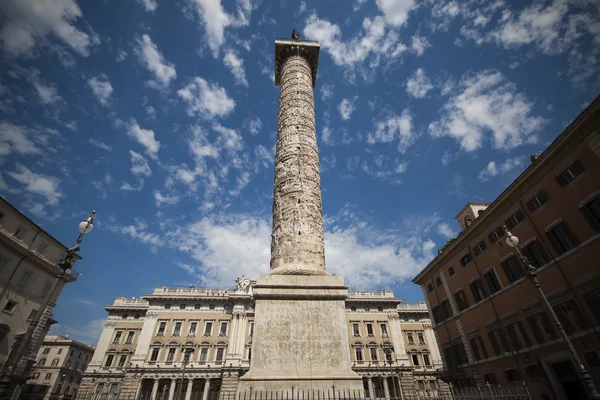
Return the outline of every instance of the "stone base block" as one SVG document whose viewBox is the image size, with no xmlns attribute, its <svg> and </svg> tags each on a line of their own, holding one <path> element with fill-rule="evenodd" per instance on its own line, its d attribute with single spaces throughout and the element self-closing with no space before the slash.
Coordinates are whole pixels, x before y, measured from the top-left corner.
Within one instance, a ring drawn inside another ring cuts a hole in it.
<svg viewBox="0 0 600 400">
<path fill-rule="evenodd" d="M 351 368 L 350 349 L 348 337 L 345 307 L 345 299 L 348 294 L 348 288 L 344 285 L 342 277 L 328 276 L 266 275 L 258 277 L 253 289 L 255 300 L 255 323 L 250 370 L 240 378 L 240 391 L 249 390 L 279 391 L 296 390 L 334 390 L 363 390 L 362 379 Z"/>
</svg>

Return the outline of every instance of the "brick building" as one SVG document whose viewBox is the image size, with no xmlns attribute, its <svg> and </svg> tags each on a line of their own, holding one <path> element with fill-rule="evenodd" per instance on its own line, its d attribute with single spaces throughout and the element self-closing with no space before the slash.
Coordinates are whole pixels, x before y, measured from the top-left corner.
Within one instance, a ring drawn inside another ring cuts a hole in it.
<svg viewBox="0 0 600 400">
<path fill-rule="evenodd" d="M 504 224 L 519 238 L 522 252 L 536 268 L 541 285 L 586 366 L 598 385 L 600 380 L 600 198 L 600 98 L 598 98 L 568 126 L 541 155 L 532 157 L 531 165 L 504 191 L 491 204 L 469 203 L 456 217 L 462 232 L 439 251 L 438 256 L 412 281 L 421 286 L 429 308 L 449 379 L 457 386 L 480 386 L 486 383 L 515 384 L 526 382 L 535 399 L 566 399 L 586 397 L 566 345 L 561 340 L 532 283 L 524 277 L 522 266 L 516 251 L 505 243 Z"/>
<path fill-rule="evenodd" d="M 153 293 L 138 299 L 117 298 L 112 305 L 106 306 L 108 317 L 94 354 L 84 374 L 78 395 L 79 399 L 105 399 L 115 397 L 134 400 L 212 400 L 232 398 L 238 389 L 239 378 L 249 370 L 252 356 L 252 342 L 260 339 L 254 335 L 255 305 L 252 290 L 254 283 L 247 280 L 248 285 L 232 289 L 178 288 L 156 287 Z M 400 393 L 419 392 L 433 394 L 447 391 L 447 385 L 438 378 L 442 363 L 425 303 L 403 303 L 390 291 L 370 292 L 351 292 L 345 303 L 352 369 L 363 377 L 364 390 L 373 397 L 384 398 L 401 397 Z M 183 363 L 186 351 L 189 355 L 187 363 Z"/>
</svg>

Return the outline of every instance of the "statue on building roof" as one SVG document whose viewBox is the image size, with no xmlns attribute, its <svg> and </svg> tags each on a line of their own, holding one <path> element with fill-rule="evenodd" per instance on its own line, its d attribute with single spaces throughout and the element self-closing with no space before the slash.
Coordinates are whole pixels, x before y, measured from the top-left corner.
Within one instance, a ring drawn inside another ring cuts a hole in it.
<svg viewBox="0 0 600 400">
<path fill-rule="evenodd" d="M 295 40 L 299 41 L 300 39 L 299 33 L 294 29 L 293 30 L 291 37 L 294 41 Z"/>
</svg>

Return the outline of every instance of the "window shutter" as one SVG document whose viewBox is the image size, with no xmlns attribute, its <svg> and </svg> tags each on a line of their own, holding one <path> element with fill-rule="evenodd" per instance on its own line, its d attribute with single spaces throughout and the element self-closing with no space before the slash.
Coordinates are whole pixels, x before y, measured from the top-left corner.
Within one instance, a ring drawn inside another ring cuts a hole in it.
<svg viewBox="0 0 600 400">
<path fill-rule="evenodd" d="M 570 227 L 567 223 L 564 222 L 561 224 L 566 234 L 569 238 L 575 247 L 576 246 L 580 243 L 577 238 L 574 234 Z"/>
<path fill-rule="evenodd" d="M 529 200 L 526 204 L 530 211 L 535 211 L 535 208 L 532 201 L 533 200 Z"/>
<path fill-rule="evenodd" d="M 556 176 L 556 180 L 559 185 L 563 187 L 567 185 L 568 182 L 567 181 L 565 177 L 564 178 L 562 171 L 560 174 Z"/>
<path fill-rule="evenodd" d="M 508 227 L 506 228 L 512 229 L 514 226 L 510 217 L 509 219 L 505 220 L 505 225 Z"/>
<path fill-rule="evenodd" d="M 494 351 L 496 355 L 502 355 L 500 349 L 499 345 L 494 334 L 490 332 L 489 334 L 488 332 L 488 336 L 492 345 Z"/>
<path fill-rule="evenodd" d="M 598 221 L 588 207 L 591 202 L 589 202 L 589 203 L 580 208 L 580 210 L 586 219 L 590 224 L 592 227 L 596 232 L 600 232 L 600 221 Z M 591 201 L 600 201 L 597 197 Z"/>
<path fill-rule="evenodd" d="M 492 233 L 491 232 L 488 236 L 488 238 L 491 244 L 495 243 L 495 240 L 493 236 L 492 237 Z"/>
</svg>

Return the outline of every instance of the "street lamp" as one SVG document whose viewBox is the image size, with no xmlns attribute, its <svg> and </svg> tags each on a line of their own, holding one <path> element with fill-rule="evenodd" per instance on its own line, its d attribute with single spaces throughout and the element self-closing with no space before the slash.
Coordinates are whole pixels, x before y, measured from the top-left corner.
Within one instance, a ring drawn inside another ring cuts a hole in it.
<svg viewBox="0 0 600 400">
<path fill-rule="evenodd" d="M 43 318 L 45 311 L 54 295 L 54 293 L 58 284 L 72 267 L 76 259 L 76 252 L 80 250 L 79 246 L 85 234 L 91 232 L 93 226 L 95 211 L 92 211 L 88 218 L 81 222 L 78 227 L 80 233 L 74 245 L 68 249 L 58 261 L 57 264 L 61 270 L 56 274 L 50 289 L 41 304 L 36 316 L 29 325 L 28 328 L 16 349 L 10 353 L 9 358 L 2 368 L 3 382 L 5 374 L 9 374 L 8 381 L 12 382 L 17 374 L 19 365 L 21 361 L 24 357 L 27 346 L 32 346 L 36 343 L 30 343 L 33 335 L 40 324 Z"/>
<path fill-rule="evenodd" d="M 579 374 L 584 384 L 585 389 L 590 399 L 596 400 L 600 400 L 600 395 L 591 376 L 583 364 L 570 339 L 553 309 L 540 285 L 535 267 L 532 266 L 527 257 L 522 254 L 519 248 L 519 241 L 518 237 L 511 233 L 505 225 L 503 227 L 506 233 L 506 237 L 505 241 L 507 245 L 515 249 L 523 264 L 526 276 L 533 284 L 557 327 L 562 339 L 567 345 L 572 357 L 575 361 L 577 365 Z"/>
<path fill-rule="evenodd" d="M 187 364 L 189 361 L 190 356 L 193 351 L 193 348 L 187 346 L 183 348 L 184 356 L 182 363 L 182 368 L 181 383 L 179 386 L 177 396 L 174 397 L 178 400 L 181 400 L 180 397 L 183 390 L 184 381 L 185 377 L 185 372 Z"/>
<path fill-rule="evenodd" d="M 389 336 L 386 330 L 382 335 L 384 340 L 382 346 L 386 359 L 389 364 L 392 381 L 392 385 L 394 385 L 394 392 L 395 390 L 395 382 L 394 375 L 392 367 L 393 362 L 392 355 L 393 354 L 392 347 L 388 340 L 389 340 Z M 401 400 L 404 400 L 403 391 L 401 386 L 402 384 L 400 378 L 398 381 L 398 387 L 400 391 Z"/>
</svg>

